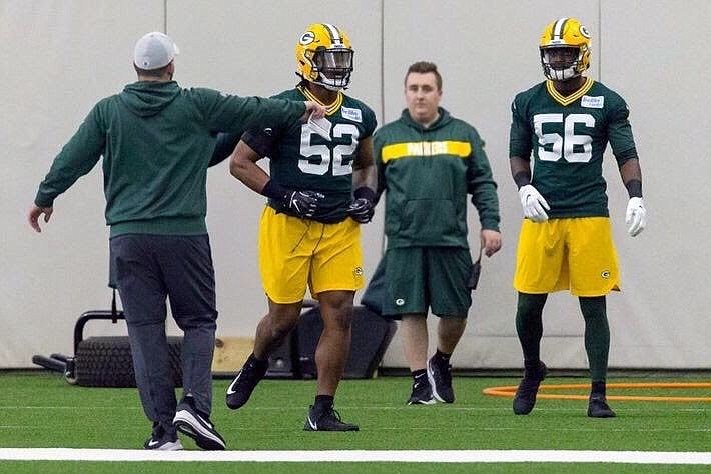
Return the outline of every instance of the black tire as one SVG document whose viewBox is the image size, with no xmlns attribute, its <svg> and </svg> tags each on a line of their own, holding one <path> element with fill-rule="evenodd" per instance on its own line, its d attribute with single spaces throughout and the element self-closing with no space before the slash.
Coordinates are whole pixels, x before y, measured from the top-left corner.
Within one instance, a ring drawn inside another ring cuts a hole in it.
<svg viewBox="0 0 711 474">
<path fill-rule="evenodd" d="M 75 356 L 75 379 L 77 385 L 89 387 L 136 387 L 133 365 L 128 337 L 122 336 L 112 337 L 91 337 L 79 342 Z M 175 387 L 182 387 L 181 357 L 182 337 L 168 337 L 172 378 Z"/>
</svg>

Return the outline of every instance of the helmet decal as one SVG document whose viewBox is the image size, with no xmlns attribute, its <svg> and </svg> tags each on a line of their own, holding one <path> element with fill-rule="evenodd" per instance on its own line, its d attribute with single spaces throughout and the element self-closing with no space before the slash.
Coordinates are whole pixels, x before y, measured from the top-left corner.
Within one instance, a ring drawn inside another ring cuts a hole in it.
<svg viewBox="0 0 711 474">
<path fill-rule="evenodd" d="M 314 42 L 315 38 L 315 36 L 313 32 L 309 31 L 306 31 L 301 37 L 299 41 L 299 44 L 306 46 Z"/>
</svg>

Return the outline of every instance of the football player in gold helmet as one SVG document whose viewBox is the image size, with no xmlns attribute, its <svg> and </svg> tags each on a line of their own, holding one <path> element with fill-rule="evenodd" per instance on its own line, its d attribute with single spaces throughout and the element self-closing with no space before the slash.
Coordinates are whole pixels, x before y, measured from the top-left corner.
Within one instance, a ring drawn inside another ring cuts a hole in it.
<svg viewBox="0 0 711 474">
<path fill-rule="evenodd" d="M 586 70 L 590 67 L 591 47 L 591 39 L 586 27 L 574 18 L 563 18 L 548 24 L 541 36 L 539 46 L 544 74 L 550 80 L 565 81 L 579 77 Z"/>
<path fill-rule="evenodd" d="M 374 165 L 372 136 L 377 124 L 373 110 L 362 102 L 342 93 L 349 84 L 353 67 L 353 51 L 348 37 L 342 29 L 328 23 L 313 23 L 299 36 L 295 50 L 297 74 L 301 79 L 297 86 L 275 96 L 292 100 L 313 100 L 326 107 L 325 120 L 291 126 L 249 131 L 242 136 L 231 157 L 230 168 L 233 175 L 254 191 L 269 198 L 260 221 L 259 244 L 259 266 L 269 310 L 257 327 L 254 350 L 227 390 L 226 404 L 234 410 L 245 403 L 268 367 L 268 357 L 298 322 L 306 287 L 317 301 L 324 326 L 316 350 L 317 394 L 306 418 L 304 429 L 310 431 L 342 431 L 359 430 L 357 425 L 343 422 L 333 409 L 334 396 L 350 349 L 350 329 L 355 291 L 363 286 L 362 254 L 359 227 L 373 218 L 377 173 Z M 268 175 L 255 163 L 265 155 L 270 158 Z"/>
<path fill-rule="evenodd" d="M 642 176 L 635 144 L 628 118 L 629 110 L 623 98 L 602 84 L 582 74 L 590 67 L 591 41 L 589 32 L 578 19 L 560 18 L 546 26 L 539 43 L 543 71 L 547 80 L 517 95 L 512 105 L 512 121 L 510 139 L 510 161 L 512 176 L 518 187 L 524 215 L 519 241 L 514 285 L 519 295 L 516 325 L 524 356 L 525 373 L 514 398 L 513 409 L 518 416 L 528 414 L 534 407 L 539 386 L 548 369 L 540 359 L 540 343 L 543 332 L 542 313 L 549 292 L 568 290 L 578 298 L 585 323 L 585 347 L 590 367 L 592 385 L 587 416 L 601 418 L 616 416 L 606 401 L 606 382 L 610 335 L 606 311 L 606 295 L 620 286 L 618 260 L 613 242 L 606 190 L 607 185 L 602 173 L 604 150 L 610 144 L 629 195 L 626 218 L 629 233 L 633 238 L 645 228 L 646 212 L 642 197 Z"/>
<path fill-rule="evenodd" d="M 353 66 L 353 51 L 348 37 L 345 32 L 330 24 L 320 24 L 316 23 L 308 26 L 297 42 L 295 50 L 296 60 L 296 74 L 305 81 L 318 85 L 335 92 L 348 87 Z"/>
</svg>

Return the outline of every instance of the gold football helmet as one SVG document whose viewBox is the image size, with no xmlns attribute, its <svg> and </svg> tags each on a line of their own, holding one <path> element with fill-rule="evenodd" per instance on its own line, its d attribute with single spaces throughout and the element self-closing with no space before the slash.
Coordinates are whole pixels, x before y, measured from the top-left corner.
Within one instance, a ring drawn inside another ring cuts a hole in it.
<svg viewBox="0 0 711 474">
<path fill-rule="evenodd" d="M 540 39 L 540 47 L 541 61 L 544 73 L 547 78 L 553 80 L 564 81 L 578 76 L 590 67 L 591 47 L 591 38 L 585 26 L 578 20 L 574 18 L 561 18 L 547 25 Z M 568 51 L 562 50 L 565 47 Z"/>
<path fill-rule="evenodd" d="M 330 24 L 315 23 L 308 26 L 297 42 L 295 50 L 296 60 L 296 74 L 305 80 L 322 86 L 330 90 L 338 90 L 347 88 L 352 70 L 353 51 L 348 36 L 341 30 Z"/>
</svg>

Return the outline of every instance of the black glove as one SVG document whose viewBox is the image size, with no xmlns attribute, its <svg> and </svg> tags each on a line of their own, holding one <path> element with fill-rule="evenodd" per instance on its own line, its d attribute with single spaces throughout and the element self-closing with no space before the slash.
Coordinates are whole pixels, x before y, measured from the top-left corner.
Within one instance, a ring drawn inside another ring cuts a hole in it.
<svg viewBox="0 0 711 474">
<path fill-rule="evenodd" d="M 282 197 L 282 204 L 294 214 L 298 217 L 305 218 L 313 217 L 317 210 L 319 201 L 323 199 L 324 195 L 320 193 L 312 191 L 289 191 Z"/>
<path fill-rule="evenodd" d="M 273 180 L 269 180 L 262 189 L 261 194 L 268 197 L 279 204 L 293 215 L 300 218 L 309 218 L 314 216 L 318 208 L 318 204 L 325 196 L 320 193 L 306 190 L 302 191 L 290 190 L 283 187 Z"/>
<path fill-rule="evenodd" d="M 347 214 L 354 220 L 359 223 L 364 224 L 371 221 L 375 212 L 375 192 L 368 187 L 362 187 L 354 190 L 354 198 L 347 209 Z"/>
</svg>

